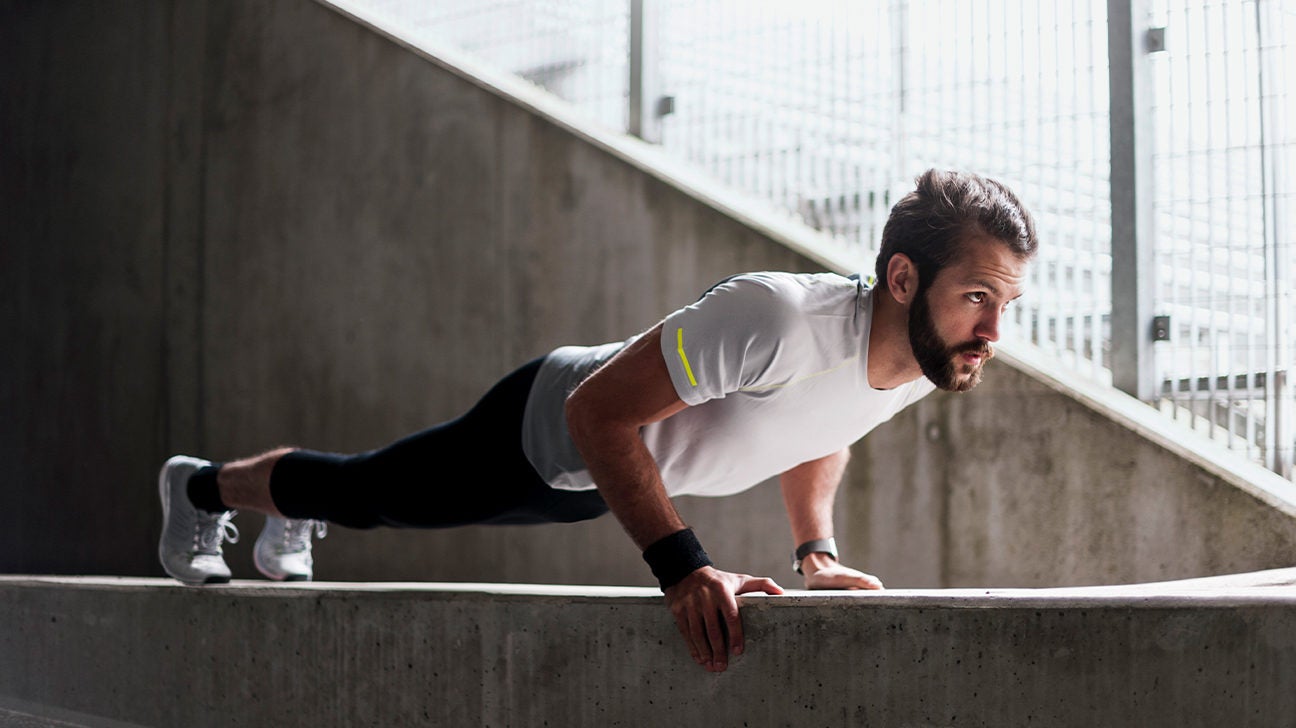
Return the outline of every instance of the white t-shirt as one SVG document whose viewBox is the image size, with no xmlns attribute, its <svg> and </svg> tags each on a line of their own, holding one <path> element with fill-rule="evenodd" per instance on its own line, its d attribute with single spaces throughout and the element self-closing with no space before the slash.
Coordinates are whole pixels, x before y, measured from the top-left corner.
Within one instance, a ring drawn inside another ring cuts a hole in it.
<svg viewBox="0 0 1296 728">
<path fill-rule="evenodd" d="M 872 315 L 872 292 L 860 282 L 833 274 L 752 273 L 730 279 L 708 292 L 702 299 L 669 315 L 663 323 L 661 350 L 677 395 L 690 406 L 663 421 L 642 428 L 641 435 L 660 470 L 668 495 L 720 496 L 739 492 L 803 463 L 841 450 L 935 388 L 923 377 L 889 390 L 872 389 L 867 382 L 868 341 Z M 625 342 L 592 347 L 561 347 L 545 357 L 529 395 L 523 425 L 523 452 L 551 488 L 589 490 L 595 485 L 567 430 L 563 404 L 570 391 L 635 337 Z"/>
</svg>

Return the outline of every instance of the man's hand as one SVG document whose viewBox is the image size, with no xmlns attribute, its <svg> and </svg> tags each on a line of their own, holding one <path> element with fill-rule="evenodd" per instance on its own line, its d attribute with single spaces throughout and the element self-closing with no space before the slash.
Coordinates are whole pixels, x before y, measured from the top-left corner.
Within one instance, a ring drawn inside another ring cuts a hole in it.
<svg viewBox="0 0 1296 728">
<path fill-rule="evenodd" d="M 726 572 L 707 566 L 696 570 L 679 583 L 665 590 L 666 601 L 695 661 L 709 671 L 720 672 L 726 670 L 729 654 L 738 655 L 743 652 L 743 631 L 736 598 L 740 593 L 763 592 L 770 594 L 782 594 L 783 590 L 772 579 Z"/>
<path fill-rule="evenodd" d="M 811 553 L 802 561 L 801 566 L 805 579 L 806 589 L 862 589 L 879 590 L 884 588 L 882 582 L 876 577 L 845 566 L 823 553 Z"/>
</svg>

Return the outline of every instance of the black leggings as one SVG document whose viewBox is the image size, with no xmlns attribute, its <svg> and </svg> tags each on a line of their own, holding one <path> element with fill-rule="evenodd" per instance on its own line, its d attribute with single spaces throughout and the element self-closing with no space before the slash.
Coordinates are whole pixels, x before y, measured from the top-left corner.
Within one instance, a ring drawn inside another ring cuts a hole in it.
<svg viewBox="0 0 1296 728">
<path fill-rule="evenodd" d="M 392 527 L 444 528 L 476 524 L 529 524 L 582 521 L 598 517 L 609 510 L 597 491 L 567 491 L 550 488 L 537 474 L 522 450 L 521 437 L 526 400 L 541 362 L 538 358 L 499 381 L 466 415 L 402 439 L 382 449 L 354 455 L 341 455 L 297 449 L 278 460 L 270 478 L 271 497 L 279 511 L 289 518 L 323 520 L 353 528 Z"/>
</svg>

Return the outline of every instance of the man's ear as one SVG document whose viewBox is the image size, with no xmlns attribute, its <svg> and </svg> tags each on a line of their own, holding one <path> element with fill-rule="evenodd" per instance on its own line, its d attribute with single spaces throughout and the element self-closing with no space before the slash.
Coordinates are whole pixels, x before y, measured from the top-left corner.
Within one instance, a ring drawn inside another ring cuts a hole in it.
<svg viewBox="0 0 1296 728">
<path fill-rule="evenodd" d="M 903 305 L 908 305 L 917 294 L 919 282 L 917 265 L 906 255 L 902 253 L 895 253 L 889 260 L 887 266 L 887 285 L 888 291 L 897 302 Z"/>
</svg>

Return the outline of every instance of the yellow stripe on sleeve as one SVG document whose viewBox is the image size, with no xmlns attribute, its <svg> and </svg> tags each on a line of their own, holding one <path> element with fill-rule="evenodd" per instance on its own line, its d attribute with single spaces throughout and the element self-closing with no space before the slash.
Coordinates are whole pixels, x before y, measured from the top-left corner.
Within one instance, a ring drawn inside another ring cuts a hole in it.
<svg viewBox="0 0 1296 728">
<path fill-rule="evenodd" d="M 685 352 L 683 342 L 683 328 L 677 328 L 677 335 L 678 353 L 683 365 L 691 386 L 695 387 L 698 386 Z"/>
</svg>

